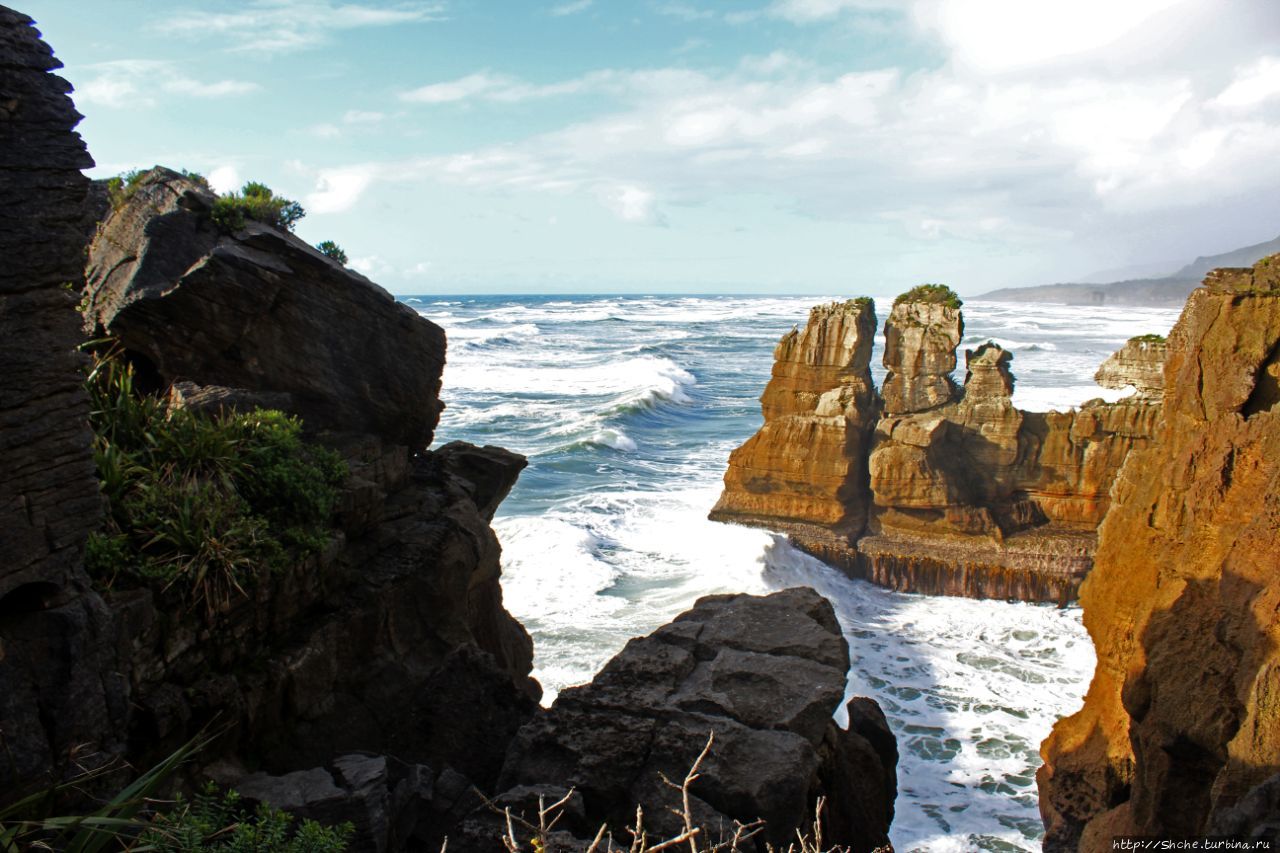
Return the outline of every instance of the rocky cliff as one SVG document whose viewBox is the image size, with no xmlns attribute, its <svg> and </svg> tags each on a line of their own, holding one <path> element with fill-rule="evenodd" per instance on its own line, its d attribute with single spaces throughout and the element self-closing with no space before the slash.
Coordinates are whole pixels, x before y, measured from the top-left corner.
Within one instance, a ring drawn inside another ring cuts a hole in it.
<svg viewBox="0 0 1280 853">
<path fill-rule="evenodd" d="M 951 377 L 964 324 L 959 302 L 944 288 L 931 284 L 899 297 L 885 323 L 885 381 L 880 393 L 859 383 L 856 395 L 836 383 L 816 342 L 828 339 L 834 307 L 815 308 L 805 332 L 786 335 L 774 356 L 784 361 L 762 399 L 765 427 L 731 455 L 723 494 L 710 517 L 785 531 L 799 547 L 858 576 L 895 588 L 931 593 L 1063 602 L 1071 599 L 1091 564 L 1096 528 L 1107 509 L 1111 484 L 1127 453 L 1149 441 L 1159 413 L 1161 380 L 1152 367 L 1162 351 L 1155 343 L 1132 342 L 1103 368 L 1108 382 L 1137 385 L 1141 392 L 1114 405 L 1096 401 L 1069 412 L 1030 413 L 1013 407 L 1012 354 L 990 342 L 967 352 L 965 385 L 957 388 Z M 790 387 L 803 387 L 811 410 L 780 415 L 774 397 L 781 373 Z M 845 400 L 838 419 L 822 417 L 812 400 Z M 869 359 L 865 353 L 858 362 L 840 361 L 862 377 Z M 873 307 L 866 305 L 862 323 L 874 323 Z"/>
<path fill-rule="evenodd" d="M 499 545 L 488 523 L 527 462 L 516 453 L 454 442 L 432 450 L 446 345 L 442 330 L 284 231 L 252 221 L 230 234 L 211 217 L 213 198 L 200 181 L 159 167 L 132 184 L 110 211 L 77 170 L 88 165 L 64 82 L 47 72 L 57 65 L 27 18 L 0 7 L 0 196 L 0 243 L 11 262 L 0 275 L 6 373 L 0 423 L 5 533 L 0 556 L 0 806 L 90 768 L 115 769 L 94 781 L 106 791 L 214 723 L 217 736 L 190 771 L 242 789 L 247 803 L 268 802 L 330 822 L 353 821 L 355 851 L 441 850 L 497 850 L 499 832 L 481 792 L 501 791 L 500 803 L 528 806 L 530 796 L 570 781 L 583 785 L 581 817 L 612 820 L 622 805 L 598 797 L 611 773 L 635 771 L 627 796 L 648 797 L 641 777 L 686 761 L 693 737 L 715 729 L 723 745 L 711 758 L 717 776 L 695 789 L 700 815 L 747 821 L 766 816 L 768 837 L 780 839 L 811 816 L 815 797 L 829 794 L 829 831 L 865 850 L 883 841 L 892 813 L 896 751 L 882 715 L 870 699 L 850 702 L 848 732 L 830 722 L 843 693 L 848 653 L 829 606 L 812 592 L 704 602 L 675 625 L 625 651 L 574 706 L 609 729 L 616 769 L 596 758 L 545 766 L 548 743 L 579 749 L 602 732 L 575 730 L 569 709 L 539 712 L 528 635 L 502 607 Z M 321 544 L 284 565 L 242 565 L 238 592 L 195 609 L 181 587 L 123 569 L 86 575 L 85 542 L 105 519 L 94 455 L 83 379 L 77 298 L 85 311 L 84 333 L 111 335 L 161 420 L 180 421 L 185 409 L 201 409 L 217 422 L 256 405 L 281 408 L 306 420 L 306 441 L 340 453 L 348 472 Z M 105 213 L 89 251 L 84 281 L 86 225 Z"/>
<path fill-rule="evenodd" d="M 1165 413 L 1151 444 L 1130 454 L 1115 483 L 1113 504 L 1102 524 L 1095 566 L 1081 593 L 1085 621 L 1098 653 L 1098 665 L 1082 710 L 1059 723 L 1041 749 L 1046 763 L 1040 774 L 1041 807 L 1047 827 L 1046 850 L 1109 850 L 1112 835 L 1182 836 L 1224 832 L 1276 834 L 1278 809 L 1274 776 L 1280 766 L 1280 552 L 1280 259 L 1275 255 L 1248 269 L 1217 270 L 1192 294 L 1167 343 Z"/>
<path fill-rule="evenodd" d="M 86 539 L 102 515 L 87 423 L 89 404 L 84 388 L 76 303 L 83 279 L 84 240 L 83 213 L 90 182 L 79 172 L 93 163 L 74 128 L 80 118 L 67 95 L 71 86 L 51 72 L 61 66 L 25 16 L 0 6 L 0 257 L 0 362 L 5 366 L 0 376 L 0 755 L 0 791 L 9 791 L 15 781 L 38 777 L 82 743 L 94 742 L 126 713 L 103 645 L 111 623 L 101 600 L 91 592 L 82 565 Z"/>
<path fill-rule="evenodd" d="M 775 349 L 773 375 L 761 398 L 765 422 L 760 431 L 732 454 L 726 478 L 726 488 L 711 517 L 718 520 L 763 524 L 783 518 L 797 530 L 813 525 L 857 532 L 866 519 L 866 449 L 879 406 L 869 367 L 876 326 L 874 303 L 867 299 L 814 307 L 804 330 L 794 329 L 783 337 Z"/>
</svg>

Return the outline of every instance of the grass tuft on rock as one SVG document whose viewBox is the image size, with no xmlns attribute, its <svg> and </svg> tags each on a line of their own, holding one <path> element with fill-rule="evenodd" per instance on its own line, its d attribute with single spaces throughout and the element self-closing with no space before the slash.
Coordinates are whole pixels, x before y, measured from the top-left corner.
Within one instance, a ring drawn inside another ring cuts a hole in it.
<svg viewBox="0 0 1280 853">
<path fill-rule="evenodd" d="M 963 303 L 959 296 L 947 285 L 938 283 L 925 283 L 917 286 L 895 298 L 894 306 L 905 303 L 917 303 L 940 304 L 952 309 L 960 309 Z"/>
<path fill-rule="evenodd" d="M 1165 336 L 1153 333 L 1149 333 L 1130 338 L 1128 343 L 1153 344 L 1164 344 L 1167 340 Z"/>
<path fill-rule="evenodd" d="M 172 406 L 158 396 L 141 393 L 136 386 L 134 369 L 117 347 L 96 353 L 86 385 L 90 395 L 94 458 L 108 509 L 102 528 L 89 537 L 85 564 L 91 576 L 106 587 L 143 585 L 179 589 L 191 605 L 203 604 L 210 615 L 263 573 L 280 570 L 322 549 L 329 539 L 329 522 L 348 470 L 338 453 L 303 440 L 300 420 L 277 411 L 230 412 L 217 416 Z"/>
</svg>

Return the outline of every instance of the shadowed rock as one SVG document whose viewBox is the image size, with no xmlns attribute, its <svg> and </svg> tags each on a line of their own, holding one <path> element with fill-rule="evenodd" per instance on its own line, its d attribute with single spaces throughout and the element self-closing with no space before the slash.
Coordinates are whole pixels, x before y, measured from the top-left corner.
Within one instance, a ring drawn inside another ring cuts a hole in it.
<svg viewBox="0 0 1280 853">
<path fill-rule="evenodd" d="M 588 685 L 564 690 L 553 706 L 522 729 L 507 756 L 499 788 L 548 783 L 574 787 L 582 793 L 588 830 L 608 821 L 616 838 L 625 838 L 624 827 L 634 822 L 636 804 L 643 804 L 647 829 L 674 834 L 681 828 L 667 808 L 676 802 L 660 776 L 681 780 L 713 731 L 716 739 L 692 789 L 695 817 L 708 831 L 732 833 L 733 822 L 768 821 L 761 839 L 783 846 L 811 823 L 815 798 L 826 795 L 825 841 L 863 851 L 885 844 L 895 796 L 896 745 L 879 708 L 869 699 L 850 702 L 850 729 L 841 731 L 831 719 L 844 694 L 849 653 L 829 603 L 810 589 L 791 589 L 761 598 L 742 595 L 708 597 L 648 637 L 632 640 Z"/>
<path fill-rule="evenodd" d="M 327 258 L 292 234 L 251 220 L 238 233 L 224 234 L 210 218 L 214 195 L 194 180 L 159 166 L 142 178 L 130 198 L 107 219 L 89 251 L 86 318 L 91 329 L 117 336 L 131 353 L 145 358 L 165 383 L 183 381 L 289 395 L 291 408 L 313 429 L 379 434 L 384 440 L 419 450 L 429 445 L 442 407 L 438 397 L 445 352 L 444 331 L 364 277 Z"/>
</svg>

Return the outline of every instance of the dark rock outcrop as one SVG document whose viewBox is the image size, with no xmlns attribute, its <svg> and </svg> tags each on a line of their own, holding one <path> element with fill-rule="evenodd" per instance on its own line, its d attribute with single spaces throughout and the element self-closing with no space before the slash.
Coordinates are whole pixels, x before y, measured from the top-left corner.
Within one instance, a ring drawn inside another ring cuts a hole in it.
<svg viewBox="0 0 1280 853">
<path fill-rule="evenodd" d="M 634 821 L 636 804 L 643 804 L 647 829 L 675 835 L 681 827 L 667 809 L 676 802 L 660 776 L 679 782 L 714 732 L 714 743 L 692 790 L 695 819 L 710 831 L 732 834 L 734 822 L 768 821 L 760 840 L 784 845 L 810 824 L 816 797 L 826 796 L 825 840 L 867 851 L 886 843 L 895 794 L 896 745 L 875 702 L 856 698 L 849 704 L 850 728 L 842 731 L 831 721 L 844 693 L 849 654 L 830 604 L 810 589 L 791 589 L 761 598 L 742 595 L 710 596 L 648 637 L 632 640 L 588 685 L 564 690 L 551 708 L 523 727 L 510 748 L 498 788 L 551 784 L 574 787 L 581 794 L 588 839 L 606 821 L 619 839 Z"/>
<path fill-rule="evenodd" d="M 291 409 L 313 429 L 375 434 L 416 451 L 429 446 L 442 407 L 438 396 L 445 349 L 444 332 L 362 276 L 341 266 L 290 233 L 250 220 L 237 234 L 223 234 L 209 216 L 215 196 L 198 182 L 159 166 L 140 180 L 127 205 L 108 218 L 91 248 L 87 272 L 87 323 L 91 330 L 116 336 L 135 358 L 143 357 L 167 380 L 289 394 Z"/>
<path fill-rule="evenodd" d="M 111 619 L 100 598 L 90 591 L 82 566 L 86 538 L 101 518 L 101 501 L 90 448 L 89 403 L 83 388 L 82 358 L 74 349 L 82 341 L 75 305 L 82 285 L 85 238 L 83 213 L 90 183 L 79 170 L 94 165 L 74 128 L 80 119 L 69 98 L 70 84 L 50 72 L 61 66 L 26 16 L 0 6 L 0 259 L 0 485 L 0 757 L 0 804 L 19 793 L 22 782 L 56 776 L 72 761 L 92 767 L 101 760 L 88 745 L 97 743 L 108 751 L 119 749 L 126 707 L 123 683 L 110 668 Z"/>
<path fill-rule="evenodd" d="M 1160 410 L 1159 387 L 1149 364 L 1161 351 L 1157 345 L 1130 343 L 1107 374 L 1141 384 L 1143 393 L 1114 404 L 1093 401 L 1069 412 L 1031 413 L 1013 407 L 1012 354 L 991 342 L 966 352 L 965 386 L 956 388 L 950 375 L 956 364 L 955 348 L 963 332 L 963 316 L 934 289 L 924 288 L 899 298 L 887 322 L 883 414 L 870 387 L 853 398 L 822 369 L 803 370 L 818 360 L 785 359 L 788 386 L 805 387 L 808 400 L 850 397 L 843 443 L 818 440 L 821 418 L 811 415 L 768 418 L 776 377 L 765 394 L 766 425 L 731 456 L 722 496 L 709 517 L 787 532 L 799 548 L 854 575 L 894 588 L 926 593 L 1063 602 L 1071 600 L 1091 564 L 1096 528 L 1107 508 L 1110 487 L 1127 453 L 1150 439 Z M 815 311 L 801 340 L 821 340 L 828 314 Z M 781 364 L 797 334 L 791 332 L 776 351 Z"/>
<path fill-rule="evenodd" d="M 1113 504 L 1102 524 L 1095 566 L 1080 596 L 1099 661 L 1082 710 L 1059 722 L 1041 750 L 1046 762 L 1038 777 L 1048 850 L 1109 850 L 1112 835 L 1197 836 L 1217 825 L 1236 825 L 1229 818 L 1280 766 L 1280 563 L 1280 266 L 1278 255 L 1247 269 L 1216 271 L 1192 295 L 1168 340 L 1164 412 L 1151 445 L 1131 452 L 1115 484 Z"/>
<path fill-rule="evenodd" d="M 79 171 L 94 164 L 74 128 L 80 119 L 69 98 L 70 84 L 50 72 L 61 67 L 27 17 L 0 6 L 0 258 L 0 316 L 4 333 L 0 338 L 0 471 L 0 602 L 20 587 L 36 584 L 20 595 L 35 600 L 61 590 L 77 578 L 85 540 L 99 518 L 100 504 L 89 444 L 87 397 L 83 389 L 82 358 L 74 351 L 81 340 L 75 306 L 83 279 L 84 238 L 79 224 L 90 182 Z"/>
</svg>

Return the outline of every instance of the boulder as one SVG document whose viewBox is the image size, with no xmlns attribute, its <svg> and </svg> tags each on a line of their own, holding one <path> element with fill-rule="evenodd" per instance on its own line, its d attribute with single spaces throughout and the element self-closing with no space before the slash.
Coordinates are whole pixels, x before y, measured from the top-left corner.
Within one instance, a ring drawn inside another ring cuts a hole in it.
<svg viewBox="0 0 1280 853">
<path fill-rule="evenodd" d="M 118 337 L 135 360 L 143 359 L 163 385 L 179 381 L 287 395 L 292 409 L 311 429 L 376 434 L 385 441 L 421 450 L 430 444 L 442 406 L 438 395 L 445 354 L 445 332 L 369 280 L 325 256 L 290 233 L 250 220 L 235 234 L 224 233 L 210 218 L 215 196 L 199 182 L 159 166 L 140 179 L 132 196 L 106 219 L 88 254 L 85 316 L 89 330 Z"/>
<path fill-rule="evenodd" d="M 868 851 L 885 844 L 895 796 L 896 747 L 876 703 L 859 698 L 850 703 L 851 728 L 842 731 L 831 718 L 843 700 L 849 653 L 829 602 L 803 587 L 766 596 L 726 595 L 708 597 L 648 637 L 633 640 L 587 685 L 562 691 L 554 705 L 522 728 L 509 750 L 499 782 L 500 790 L 545 783 L 573 787 L 582 794 L 588 831 L 608 822 L 615 838 L 625 838 L 638 804 L 644 806 L 645 826 L 652 834 L 677 834 L 682 824 L 668 810 L 679 798 L 661 779 L 681 781 L 712 734 L 715 738 L 690 793 L 694 818 L 713 835 L 732 834 L 735 822 L 767 821 L 759 841 L 785 846 L 799 829 L 809 831 L 817 797 L 826 796 L 825 837 L 828 842 Z"/>
</svg>

